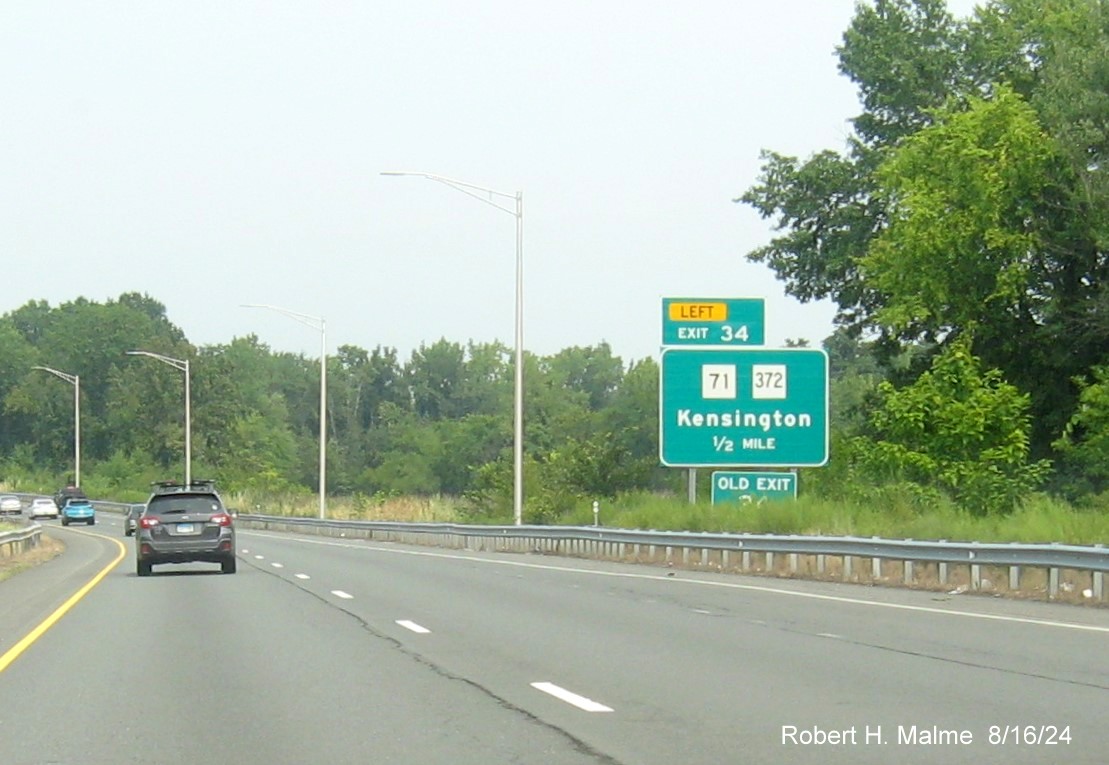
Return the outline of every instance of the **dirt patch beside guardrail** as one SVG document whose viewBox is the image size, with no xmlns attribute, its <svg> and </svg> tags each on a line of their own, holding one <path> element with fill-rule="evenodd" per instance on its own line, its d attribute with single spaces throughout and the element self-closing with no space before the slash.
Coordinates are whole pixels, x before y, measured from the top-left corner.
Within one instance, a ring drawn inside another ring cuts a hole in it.
<svg viewBox="0 0 1109 765">
<path fill-rule="evenodd" d="M 43 534 L 39 545 L 23 553 L 8 557 L 0 557 L 0 582 L 28 568 L 44 563 L 62 553 L 65 549 L 64 543 L 48 535 Z"/>
</svg>

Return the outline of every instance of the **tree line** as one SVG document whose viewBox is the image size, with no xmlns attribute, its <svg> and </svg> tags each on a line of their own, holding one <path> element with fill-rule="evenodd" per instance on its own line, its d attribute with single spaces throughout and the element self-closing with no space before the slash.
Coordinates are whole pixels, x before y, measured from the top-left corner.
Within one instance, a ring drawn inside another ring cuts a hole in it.
<svg viewBox="0 0 1109 765">
<path fill-rule="evenodd" d="M 59 474 L 73 469 L 74 389 L 35 367 L 46 366 L 80 378 L 83 473 L 93 471 L 110 486 L 143 487 L 145 480 L 182 476 L 185 434 L 183 375 L 172 367 L 126 353 L 138 349 L 190 362 L 192 469 L 193 477 L 215 477 L 226 488 L 270 493 L 314 491 L 318 480 L 320 370 L 318 358 L 273 351 L 252 334 L 221 345 L 194 346 L 167 317 L 164 306 L 149 295 L 129 293 L 103 303 L 80 299 L 53 307 L 42 301 L 30 303 L 0 318 L 0 454 L 8 475 L 47 466 Z M 458 343 L 442 339 L 419 347 L 404 361 L 393 348 L 343 345 L 327 357 L 327 491 L 334 494 L 470 496 L 487 513 L 498 516 L 511 507 L 514 379 L 514 354 L 501 343 Z M 525 448 L 531 520 L 555 517 L 573 497 L 663 488 L 672 478 L 657 466 L 657 365 L 651 358 L 626 364 L 604 344 L 569 348 L 550 356 L 525 355 Z"/>
</svg>

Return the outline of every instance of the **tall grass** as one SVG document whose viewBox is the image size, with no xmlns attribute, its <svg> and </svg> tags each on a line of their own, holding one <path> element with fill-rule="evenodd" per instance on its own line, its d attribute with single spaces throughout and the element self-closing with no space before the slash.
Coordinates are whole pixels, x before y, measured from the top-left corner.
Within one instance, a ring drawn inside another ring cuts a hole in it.
<svg viewBox="0 0 1109 765">
<path fill-rule="evenodd" d="M 327 497 L 326 511 L 328 518 L 342 520 L 361 520 L 415 522 L 459 522 L 461 501 L 447 497 L 415 497 L 369 496 L 358 494 L 353 496 Z M 266 495 L 256 492 L 238 492 L 224 496 L 225 504 L 230 508 L 246 513 L 285 516 L 317 517 L 319 513 L 319 495 L 302 493 L 273 495 Z"/>
<path fill-rule="evenodd" d="M 741 504 L 691 504 L 680 498 L 638 493 L 625 495 L 600 505 L 600 521 L 603 526 L 643 529 L 871 537 L 961 541 L 1092 544 L 1109 541 L 1109 513 L 1099 509 L 1077 509 L 1060 500 L 1043 495 L 1032 495 L 1014 514 L 979 517 L 962 511 L 944 499 L 922 508 L 916 500 L 892 501 L 882 505 L 805 497 L 794 500 Z M 592 525 L 592 510 L 584 505 L 565 520 L 573 524 Z"/>
</svg>

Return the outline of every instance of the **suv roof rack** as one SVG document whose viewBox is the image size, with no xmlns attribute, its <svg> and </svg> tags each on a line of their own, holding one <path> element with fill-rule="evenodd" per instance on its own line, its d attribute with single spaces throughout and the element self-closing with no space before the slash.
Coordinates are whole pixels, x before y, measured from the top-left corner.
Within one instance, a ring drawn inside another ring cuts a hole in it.
<svg viewBox="0 0 1109 765">
<path fill-rule="evenodd" d="M 151 483 L 155 494 L 185 492 L 197 490 L 202 491 L 214 491 L 216 483 L 214 479 L 192 479 L 187 485 L 185 482 L 173 480 L 157 481 Z"/>
</svg>

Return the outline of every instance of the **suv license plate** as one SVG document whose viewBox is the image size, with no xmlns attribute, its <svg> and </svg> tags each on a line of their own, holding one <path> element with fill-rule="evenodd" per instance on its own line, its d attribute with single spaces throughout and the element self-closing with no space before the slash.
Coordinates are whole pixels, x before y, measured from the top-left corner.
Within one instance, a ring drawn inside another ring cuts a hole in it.
<svg viewBox="0 0 1109 765">
<path fill-rule="evenodd" d="M 178 534 L 191 534 L 195 532 L 194 524 L 190 523 L 180 523 L 176 525 L 176 530 Z"/>
</svg>

